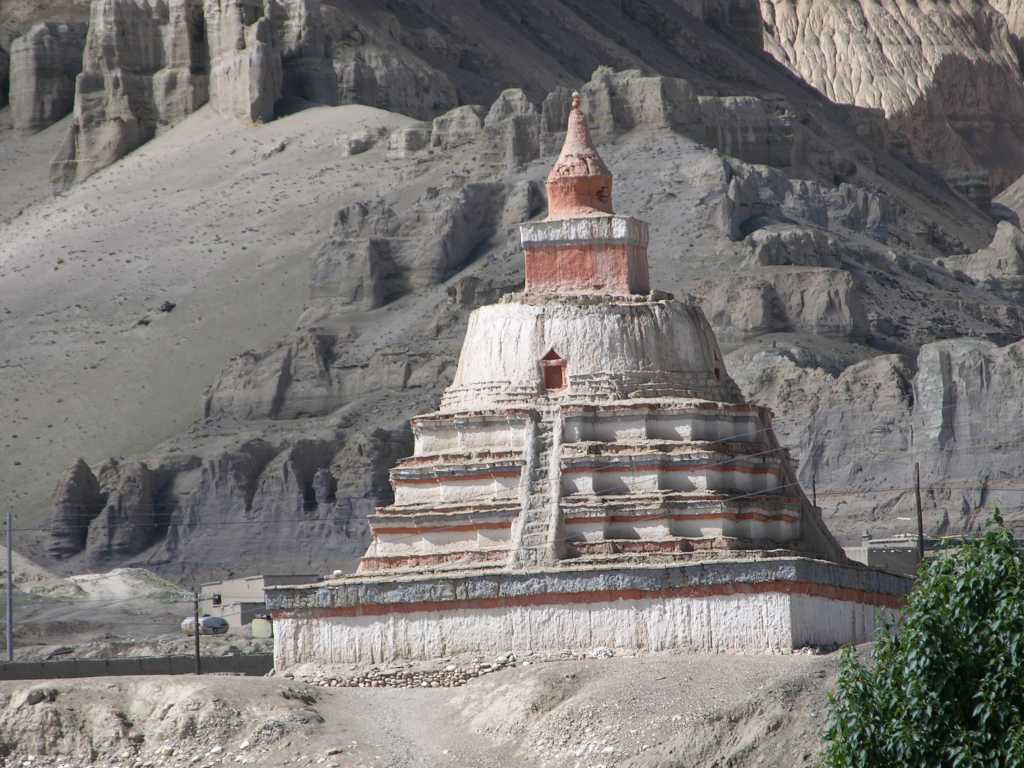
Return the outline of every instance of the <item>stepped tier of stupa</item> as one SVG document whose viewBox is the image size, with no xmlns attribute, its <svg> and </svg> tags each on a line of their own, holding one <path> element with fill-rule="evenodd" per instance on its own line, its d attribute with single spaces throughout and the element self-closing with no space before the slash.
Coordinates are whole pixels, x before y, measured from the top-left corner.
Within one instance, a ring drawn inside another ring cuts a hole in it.
<svg viewBox="0 0 1024 768">
<path fill-rule="evenodd" d="M 453 653 L 607 647 L 631 650 L 780 650 L 869 639 L 879 618 L 895 610 L 908 588 L 907 580 L 849 563 L 802 492 L 786 451 L 775 441 L 768 409 L 746 403 L 727 372 L 714 335 L 699 307 L 650 288 L 646 223 L 613 213 L 611 175 L 591 142 L 579 97 L 574 95 L 565 144 L 547 182 L 549 217 L 520 227 L 526 265 L 526 290 L 473 312 L 454 379 L 437 412 L 412 419 L 416 450 L 391 471 L 395 501 L 371 517 L 372 541 L 355 576 L 267 592 L 275 614 L 275 650 L 278 667 L 305 662 L 361 662 L 445 656 Z"/>
</svg>

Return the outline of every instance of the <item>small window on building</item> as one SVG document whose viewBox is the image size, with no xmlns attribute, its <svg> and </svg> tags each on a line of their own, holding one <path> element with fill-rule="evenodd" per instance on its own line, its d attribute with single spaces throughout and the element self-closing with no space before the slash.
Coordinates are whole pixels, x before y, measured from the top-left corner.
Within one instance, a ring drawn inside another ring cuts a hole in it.
<svg viewBox="0 0 1024 768">
<path fill-rule="evenodd" d="M 548 390 L 554 390 L 563 389 L 568 385 L 567 366 L 566 361 L 559 356 L 554 350 L 550 350 L 544 357 L 541 362 L 542 364 L 545 388 Z"/>
</svg>

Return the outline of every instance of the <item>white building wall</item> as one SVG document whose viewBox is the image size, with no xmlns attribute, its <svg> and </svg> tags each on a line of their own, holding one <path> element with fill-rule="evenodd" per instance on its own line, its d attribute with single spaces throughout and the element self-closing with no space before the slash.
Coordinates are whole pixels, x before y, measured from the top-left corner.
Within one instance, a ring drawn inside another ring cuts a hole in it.
<svg viewBox="0 0 1024 768">
<path fill-rule="evenodd" d="M 735 651 L 761 653 L 784 652 L 806 646 L 829 647 L 872 640 L 885 618 L 896 619 L 896 610 L 820 597 L 771 593 L 711 597 L 627 600 L 586 604 L 543 605 L 334 618 L 275 620 L 275 665 L 278 670 L 306 662 L 370 664 L 405 659 L 435 659 L 461 653 L 494 654 L 510 651 L 556 652 L 565 649 L 584 651 L 603 646 L 623 652 L 652 652 L 670 650 L 711 653 Z"/>
<path fill-rule="evenodd" d="M 629 652 L 679 649 L 700 652 L 746 651 L 755 652 L 778 652 L 793 648 L 790 595 L 769 594 L 617 601 L 588 604 L 543 605 L 316 619 L 280 619 L 275 621 L 275 667 L 279 669 L 305 662 L 366 664 L 403 659 L 432 659 L 460 653 L 487 654 L 505 652 L 580 650 L 607 647 Z"/>
</svg>

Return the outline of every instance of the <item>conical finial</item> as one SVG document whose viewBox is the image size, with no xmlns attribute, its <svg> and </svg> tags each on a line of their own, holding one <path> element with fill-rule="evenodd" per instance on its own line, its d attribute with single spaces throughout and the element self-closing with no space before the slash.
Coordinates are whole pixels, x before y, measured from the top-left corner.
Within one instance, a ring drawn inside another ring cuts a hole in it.
<svg viewBox="0 0 1024 768">
<path fill-rule="evenodd" d="M 590 135 L 586 118 L 581 109 L 581 95 L 575 91 L 572 95 L 572 107 L 569 114 L 566 139 L 558 159 L 547 180 L 549 219 L 561 219 L 609 215 L 613 214 L 612 199 L 612 175 L 594 147 Z"/>
</svg>

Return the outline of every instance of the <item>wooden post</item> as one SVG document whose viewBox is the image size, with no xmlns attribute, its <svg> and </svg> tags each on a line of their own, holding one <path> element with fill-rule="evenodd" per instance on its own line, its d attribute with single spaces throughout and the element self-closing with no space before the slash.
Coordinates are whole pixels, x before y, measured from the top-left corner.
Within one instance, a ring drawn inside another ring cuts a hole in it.
<svg viewBox="0 0 1024 768">
<path fill-rule="evenodd" d="M 917 523 L 918 545 L 919 561 L 923 562 L 925 555 L 925 546 L 923 530 L 923 518 L 920 483 L 920 473 L 919 462 L 915 462 L 915 487 L 916 503 Z"/>
<path fill-rule="evenodd" d="M 199 609 L 199 593 L 198 589 L 193 589 L 194 615 L 194 638 L 195 660 L 195 674 L 200 675 L 201 671 L 200 636 Z"/>
<path fill-rule="evenodd" d="M 13 628 L 14 615 L 13 598 L 13 511 L 8 507 L 6 519 L 7 572 L 6 589 L 6 633 L 7 655 L 8 661 L 14 661 Z"/>
</svg>

